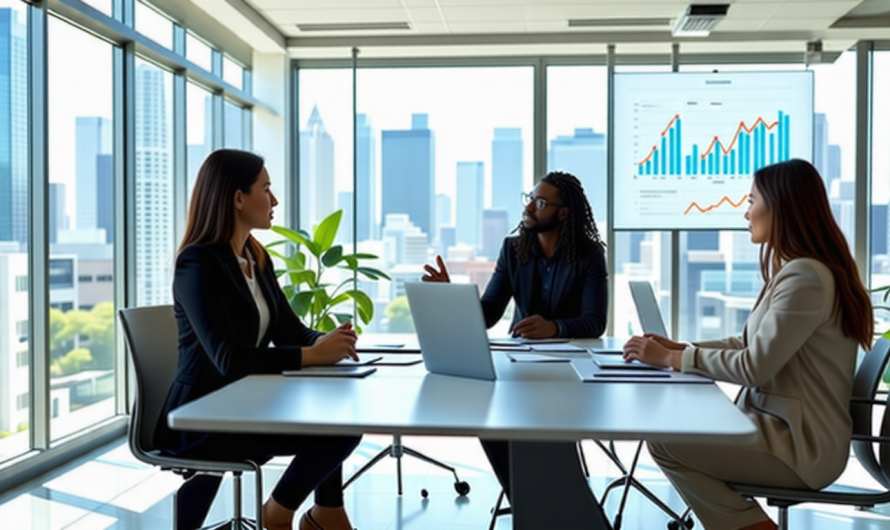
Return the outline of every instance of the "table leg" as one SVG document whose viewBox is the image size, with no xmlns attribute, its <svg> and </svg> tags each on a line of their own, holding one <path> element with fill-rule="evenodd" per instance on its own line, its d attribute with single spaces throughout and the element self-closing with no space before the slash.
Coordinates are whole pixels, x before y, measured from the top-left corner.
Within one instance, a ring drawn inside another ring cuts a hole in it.
<svg viewBox="0 0 890 530">
<path fill-rule="evenodd" d="M 546 528 L 558 528 L 562 530 L 611 530 L 612 528 L 583 475 L 576 444 L 572 442 L 510 442 L 510 458 L 512 490 L 510 502 L 512 507 L 514 530 L 538 530 Z"/>
</svg>

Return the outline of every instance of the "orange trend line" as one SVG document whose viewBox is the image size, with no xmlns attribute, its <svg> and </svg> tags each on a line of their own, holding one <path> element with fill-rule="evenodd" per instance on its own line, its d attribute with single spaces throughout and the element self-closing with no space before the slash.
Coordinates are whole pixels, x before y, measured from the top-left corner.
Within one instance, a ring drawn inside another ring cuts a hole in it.
<svg viewBox="0 0 890 530">
<path fill-rule="evenodd" d="M 693 201 L 684 212 L 684 215 L 688 215 L 691 210 L 695 207 L 700 213 L 704 214 L 719 207 L 724 203 L 727 202 L 735 208 L 739 208 L 747 200 L 748 196 L 745 193 L 737 203 L 732 201 L 728 196 L 724 196 L 720 201 L 705 208 L 702 208 L 697 202 Z"/>
<path fill-rule="evenodd" d="M 720 148 L 724 155 L 728 154 L 733 148 L 738 139 L 740 133 L 743 129 L 746 133 L 750 133 L 761 123 L 769 130 L 774 128 L 778 124 L 777 120 L 768 125 L 762 117 L 758 117 L 749 128 L 744 121 L 740 122 L 728 147 L 725 147 L 716 135 L 712 140 L 706 151 L 699 156 L 702 160 L 712 151 L 715 145 L 719 144 Z M 651 159 L 658 146 L 654 145 L 649 153 L 638 165 L 639 167 Z M 660 136 L 664 136 L 676 120 L 681 116 L 676 114 L 661 133 Z"/>
<path fill-rule="evenodd" d="M 660 134 L 661 137 L 665 136 L 665 135 L 669 130 L 676 120 L 680 118 L 680 114 L 675 114 L 673 118 L 667 124 Z M 657 146 L 653 146 L 646 158 L 641 162 L 638 163 L 638 165 L 643 165 L 646 161 L 650 160 L 657 148 Z"/>
</svg>

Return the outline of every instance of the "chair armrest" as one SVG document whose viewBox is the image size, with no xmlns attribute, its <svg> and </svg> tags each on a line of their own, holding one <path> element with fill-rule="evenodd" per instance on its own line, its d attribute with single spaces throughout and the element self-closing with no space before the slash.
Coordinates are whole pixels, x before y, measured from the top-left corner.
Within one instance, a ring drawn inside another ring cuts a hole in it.
<svg viewBox="0 0 890 530">
<path fill-rule="evenodd" d="M 884 400 L 878 400 L 870 398 L 855 397 L 851 397 L 850 404 L 866 404 L 886 406 L 888 401 Z"/>
<path fill-rule="evenodd" d="M 855 434 L 852 436 L 852 440 L 859 441 L 863 441 L 875 443 L 890 443 L 890 437 L 885 436 L 881 436 L 859 435 Z"/>
</svg>

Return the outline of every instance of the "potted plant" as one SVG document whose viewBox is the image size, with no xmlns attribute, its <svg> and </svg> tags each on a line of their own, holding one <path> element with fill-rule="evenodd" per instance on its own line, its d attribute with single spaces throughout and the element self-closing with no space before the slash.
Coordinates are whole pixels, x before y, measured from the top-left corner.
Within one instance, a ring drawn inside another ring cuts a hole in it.
<svg viewBox="0 0 890 530">
<path fill-rule="evenodd" d="M 353 321 L 353 314 L 336 310 L 342 305 L 352 302 L 359 319 L 365 325 L 370 323 L 374 315 L 374 303 L 366 293 L 358 288 L 357 281 L 360 276 L 373 281 L 383 278 L 390 280 L 389 276 L 379 269 L 363 265 L 363 261 L 378 259 L 376 255 L 364 253 L 345 254 L 342 245 L 334 244 L 344 211 L 338 210 L 329 215 L 314 227 L 311 235 L 303 230 L 295 230 L 273 225 L 272 230 L 284 238 L 266 245 L 267 252 L 283 261 L 285 268 L 276 270 L 276 277 L 286 276 L 288 282 L 283 289 L 293 311 L 311 328 L 324 332 L 332 330 L 344 323 Z M 329 283 L 331 274 L 326 274 L 333 268 L 349 271 L 349 277 L 337 283 Z M 361 333 L 361 327 L 354 322 L 357 331 Z M 278 248 L 291 243 L 279 251 Z"/>
</svg>

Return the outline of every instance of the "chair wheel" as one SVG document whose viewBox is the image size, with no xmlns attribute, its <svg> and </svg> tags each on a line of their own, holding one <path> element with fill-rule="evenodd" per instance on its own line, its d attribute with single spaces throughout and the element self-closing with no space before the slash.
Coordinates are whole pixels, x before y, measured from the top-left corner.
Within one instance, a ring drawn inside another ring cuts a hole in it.
<svg viewBox="0 0 890 530">
<path fill-rule="evenodd" d="M 422 488 L 420 492 L 421 496 L 425 499 L 428 498 L 429 494 L 428 490 L 424 488 Z"/>
<path fill-rule="evenodd" d="M 470 491 L 470 486 L 467 482 L 463 481 L 459 481 L 454 483 L 455 490 L 459 495 L 463 496 L 467 495 Z"/>
</svg>

